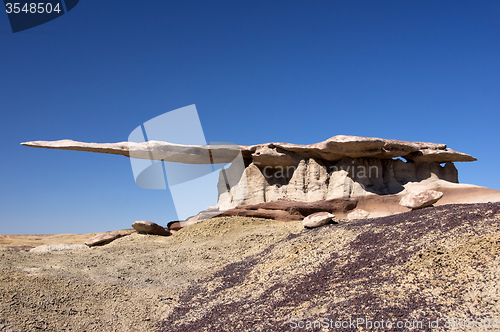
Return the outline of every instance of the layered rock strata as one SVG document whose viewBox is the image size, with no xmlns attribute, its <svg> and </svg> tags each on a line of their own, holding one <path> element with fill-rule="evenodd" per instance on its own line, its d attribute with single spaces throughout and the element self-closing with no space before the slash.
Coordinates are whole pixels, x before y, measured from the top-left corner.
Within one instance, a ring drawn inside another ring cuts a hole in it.
<svg viewBox="0 0 500 332">
<path fill-rule="evenodd" d="M 429 179 L 442 180 L 458 184 L 458 171 L 452 162 L 425 162 L 413 162 L 396 159 L 360 158 L 351 158 L 347 157 L 335 162 L 312 158 L 302 159 L 295 165 L 270 167 L 269 165 L 263 166 L 253 161 L 246 165 L 244 172 L 246 183 L 238 183 L 237 187 L 245 186 L 246 196 L 241 205 L 255 204 L 274 201 L 281 199 L 309 202 L 339 198 L 357 197 L 372 194 L 386 195 L 399 193 L 405 189 L 405 185 L 411 182 L 418 182 Z M 221 176 L 218 187 L 220 209 L 226 209 L 231 206 L 223 205 L 230 201 L 224 180 Z M 225 172 L 232 172 L 230 168 Z"/>
<path fill-rule="evenodd" d="M 205 164 L 228 163 L 241 153 L 244 166 L 234 164 L 226 170 L 221 172 L 218 188 L 219 200 L 217 206 L 222 212 L 240 205 L 249 205 L 284 200 L 310 202 L 340 198 L 354 198 L 372 194 L 385 195 L 401 193 L 407 184 L 433 180 L 442 180 L 452 183 L 458 183 L 458 173 L 453 163 L 477 160 L 470 155 L 449 149 L 445 144 L 400 141 L 396 140 L 339 135 L 322 142 L 308 145 L 300 145 L 285 143 L 268 143 L 248 146 L 226 145 L 194 146 L 155 141 L 139 143 L 130 142 L 112 143 L 85 143 L 68 140 L 27 142 L 22 145 L 35 147 L 95 152 L 121 155 L 133 158 L 159 160 L 191 164 Z"/>
<path fill-rule="evenodd" d="M 219 216 L 236 216 L 255 217 L 285 221 L 302 220 L 306 217 L 316 213 L 323 212 L 331 213 L 342 217 L 357 207 L 358 203 L 358 199 L 348 198 L 337 198 L 329 200 L 324 200 L 313 202 L 302 202 L 281 200 L 251 205 L 239 206 L 224 212 Z M 182 228 L 189 223 L 181 223 Z"/>
</svg>

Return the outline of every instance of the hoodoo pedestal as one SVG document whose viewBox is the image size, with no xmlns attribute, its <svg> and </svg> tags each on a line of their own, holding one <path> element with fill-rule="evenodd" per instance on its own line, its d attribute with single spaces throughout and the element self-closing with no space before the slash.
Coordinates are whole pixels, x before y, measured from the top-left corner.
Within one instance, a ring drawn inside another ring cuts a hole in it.
<svg viewBox="0 0 500 332">
<path fill-rule="evenodd" d="M 221 212 L 237 207 L 280 201 L 309 202 L 325 201 L 338 198 L 347 199 L 355 199 L 372 195 L 380 196 L 406 194 L 410 191 L 430 189 L 449 188 L 459 191 L 474 186 L 458 184 L 458 173 L 453 162 L 468 162 L 477 160 L 470 155 L 449 149 L 445 144 L 401 141 L 397 140 L 338 135 L 322 142 L 308 145 L 301 145 L 285 143 L 268 143 L 249 146 L 241 145 L 231 145 L 199 146 L 174 144 L 161 141 L 108 143 L 85 143 L 68 140 L 26 142 L 21 145 L 44 148 L 72 150 L 122 155 L 133 158 L 158 160 L 190 164 L 230 163 L 235 160 L 235 155 L 241 155 L 242 162 L 233 164 L 227 169 L 220 172 L 218 191 L 219 197 L 217 207 Z M 499 192 L 489 189 L 489 200 L 500 200 Z"/>
</svg>

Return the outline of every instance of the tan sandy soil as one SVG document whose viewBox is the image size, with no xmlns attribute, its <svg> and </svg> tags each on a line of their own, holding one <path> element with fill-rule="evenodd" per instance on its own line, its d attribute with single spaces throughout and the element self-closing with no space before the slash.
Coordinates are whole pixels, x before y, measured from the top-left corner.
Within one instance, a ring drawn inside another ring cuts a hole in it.
<svg viewBox="0 0 500 332">
<path fill-rule="evenodd" d="M 41 245 L 56 244 L 84 244 L 85 241 L 94 236 L 102 233 L 90 233 L 88 234 L 64 234 L 42 235 L 0 235 L 0 250 L 27 251 L 33 248 Z M 109 233 L 131 233 L 136 230 L 131 229 L 124 230 L 106 232 Z"/>
<path fill-rule="evenodd" d="M 419 320 L 427 324 L 431 320 L 440 319 L 441 331 L 447 317 L 483 319 L 487 317 L 500 318 L 500 203 L 490 204 L 448 205 L 381 218 L 338 223 L 311 230 L 303 228 L 300 221 L 286 223 L 258 218 L 228 217 L 214 218 L 182 229 L 173 236 L 167 237 L 132 234 L 104 246 L 72 251 L 39 253 L 0 251 L 0 331 L 291 331 L 291 319 L 311 321 L 327 318 L 333 321 L 360 318 L 400 320 Z"/>
<path fill-rule="evenodd" d="M 177 232 L 175 236 L 168 237 L 134 234 L 117 240 L 105 246 L 67 252 L 36 253 L 7 251 L 0 253 L 0 331 L 26 331 L 37 329 L 52 331 L 61 331 L 70 326 L 73 331 L 154 331 L 161 319 L 166 318 L 177 301 L 179 292 L 222 266 L 261 251 L 274 242 L 302 229 L 300 223 L 290 224 L 262 219 L 242 218 L 221 218 L 212 223 L 201 223 Z"/>
</svg>

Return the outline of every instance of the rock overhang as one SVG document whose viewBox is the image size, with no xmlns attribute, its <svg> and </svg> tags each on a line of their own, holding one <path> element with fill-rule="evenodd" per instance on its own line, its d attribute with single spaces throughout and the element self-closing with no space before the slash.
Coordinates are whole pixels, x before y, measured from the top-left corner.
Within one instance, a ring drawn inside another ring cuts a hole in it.
<svg viewBox="0 0 500 332">
<path fill-rule="evenodd" d="M 192 164 L 228 163 L 232 161 L 239 152 L 242 157 L 253 161 L 262 166 L 285 166 L 295 164 L 306 158 L 314 158 L 331 162 L 338 161 L 347 158 L 366 158 L 391 159 L 400 157 L 410 162 L 422 163 L 431 162 L 443 163 L 450 162 L 464 162 L 477 161 L 470 155 L 449 149 L 445 144 L 422 142 L 414 142 L 368 137 L 337 135 L 322 142 L 306 145 L 302 145 L 287 143 L 267 143 L 248 146 L 242 145 L 186 145 L 157 141 L 151 141 L 138 143 L 134 142 L 106 143 L 86 143 L 69 140 L 49 141 L 36 141 L 21 143 L 26 146 L 55 149 L 73 150 L 122 155 L 133 158 L 160 160 Z"/>
</svg>

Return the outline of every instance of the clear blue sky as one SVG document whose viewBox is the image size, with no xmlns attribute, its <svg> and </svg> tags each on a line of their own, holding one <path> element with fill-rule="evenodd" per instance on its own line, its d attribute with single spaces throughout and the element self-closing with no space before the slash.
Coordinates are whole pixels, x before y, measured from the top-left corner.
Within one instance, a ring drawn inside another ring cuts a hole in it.
<svg viewBox="0 0 500 332">
<path fill-rule="evenodd" d="M 136 220 L 149 220 L 162 224 L 177 219 L 169 191 L 141 189 L 135 185 L 128 157 L 22 147 L 19 143 L 23 141 L 69 139 L 91 142 L 111 142 L 126 141 L 131 131 L 140 124 L 162 113 L 196 103 L 207 141 L 225 141 L 240 144 L 252 144 L 275 141 L 310 144 L 339 134 L 446 143 L 451 148 L 478 157 L 477 163 L 457 163 L 460 181 L 500 189 L 499 169 L 500 71 L 500 2 L 496 1 L 195 1 L 162 1 L 134 2 L 82 0 L 72 11 L 53 21 L 26 31 L 12 34 L 6 14 L 0 14 L 0 98 L 2 127 L 1 136 L 2 147 L 0 209 L 1 234 L 46 233 L 83 233 L 128 228 Z"/>
</svg>

